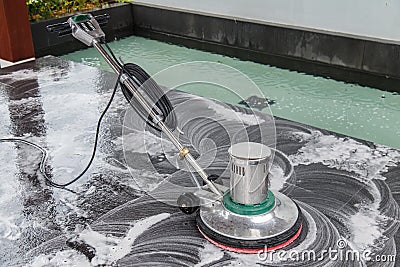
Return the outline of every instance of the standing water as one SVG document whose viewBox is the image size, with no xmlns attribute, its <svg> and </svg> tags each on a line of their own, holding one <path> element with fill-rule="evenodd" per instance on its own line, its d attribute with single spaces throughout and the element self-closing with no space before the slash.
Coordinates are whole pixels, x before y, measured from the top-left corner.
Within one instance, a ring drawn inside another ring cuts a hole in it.
<svg viewBox="0 0 400 267">
<path fill-rule="evenodd" d="M 273 114 L 280 117 L 351 136 L 375 142 L 400 149 L 400 95 L 376 89 L 305 74 L 229 57 L 165 43 L 140 37 L 133 36 L 109 44 L 117 56 L 121 56 L 124 62 L 133 62 L 147 70 L 150 74 L 154 74 L 174 65 L 194 61 L 206 61 L 222 63 L 237 69 L 254 81 L 268 99 L 274 100 L 270 107 Z M 226 91 L 217 90 L 212 86 L 190 84 L 182 86 L 176 89 L 234 104 L 238 104 L 242 100 L 231 94 L 227 94 Z M 62 58 L 109 70 L 107 63 L 102 59 L 95 49 L 91 48 L 62 56 Z M 215 70 L 215 75 L 225 75 Z M 192 74 L 194 81 L 198 72 Z M 235 77 L 225 77 L 229 79 L 235 79 Z"/>
</svg>

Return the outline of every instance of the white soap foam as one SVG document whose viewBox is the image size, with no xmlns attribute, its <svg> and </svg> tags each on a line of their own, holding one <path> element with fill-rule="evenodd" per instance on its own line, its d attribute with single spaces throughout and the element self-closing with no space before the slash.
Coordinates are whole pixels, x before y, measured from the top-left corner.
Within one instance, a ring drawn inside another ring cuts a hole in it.
<svg viewBox="0 0 400 267">
<path fill-rule="evenodd" d="M 154 225 L 163 220 L 167 219 L 170 215 L 169 213 L 163 213 L 140 220 L 136 221 L 133 226 L 128 232 L 126 236 L 122 239 L 110 236 L 104 236 L 104 235 L 89 229 L 83 231 L 78 237 L 87 244 L 93 247 L 96 251 L 95 257 L 93 258 L 91 262 L 94 266 L 102 264 L 111 264 L 122 258 L 130 253 L 132 245 L 136 239 L 138 237 L 144 232 Z"/>
<path fill-rule="evenodd" d="M 270 184 L 270 188 L 275 191 L 278 191 L 282 189 L 283 188 L 287 178 L 289 178 L 290 177 L 285 177 L 283 169 L 278 166 L 274 165 L 272 165 L 269 171 L 270 172 L 270 176 L 269 180 Z"/>
<path fill-rule="evenodd" d="M 125 176 L 120 178 L 119 179 L 119 183 L 130 187 L 134 189 L 147 192 L 151 192 L 153 190 L 166 179 L 168 178 L 168 175 L 160 174 L 152 171 L 142 170 L 138 170 L 130 168 L 129 170 L 130 174 L 129 178 Z"/>
<path fill-rule="evenodd" d="M 374 186 L 369 190 L 372 194 L 374 199 L 371 203 L 366 203 L 358 204 L 357 207 L 360 210 L 355 214 L 350 216 L 348 222 L 348 226 L 351 230 L 351 236 L 349 242 L 359 251 L 364 251 L 368 249 L 372 250 L 375 248 L 379 248 L 387 238 L 383 234 L 384 230 L 383 226 L 388 218 L 381 214 L 379 208 L 381 200 L 381 196 L 379 190 Z"/>
<path fill-rule="evenodd" d="M 31 264 L 25 265 L 32 267 L 79 267 L 90 267 L 91 265 L 87 258 L 83 255 L 74 250 L 66 250 L 64 251 L 60 251 L 53 255 L 46 255 L 42 254 L 35 258 Z"/>
<path fill-rule="evenodd" d="M 351 232 L 351 237 L 349 241 L 353 247 L 360 251 L 364 251 L 367 249 L 372 249 L 379 246 L 385 239 L 383 235 L 383 225 L 387 219 L 383 216 L 379 210 L 381 199 L 379 191 L 375 184 L 370 181 L 373 179 L 386 179 L 381 174 L 387 171 L 389 166 L 395 166 L 395 162 L 400 161 L 400 153 L 394 149 L 377 144 L 375 149 L 369 147 L 355 140 L 347 138 L 340 138 L 330 135 L 322 135 L 319 131 L 314 131 L 312 139 L 295 155 L 289 156 L 295 165 L 304 164 L 321 163 L 329 167 L 356 173 L 359 176 L 351 176 L 364 183 L 369 188 L 369 192 L 373 195 L 373 201 L 370 203 L 364 203 L 357 206 L 359 210 L 356 214 L 352 215 L 348 218 L 347 225 Z"/>
<path fill-rule="evenodd" d="M 372 249 L 379 244 L 375 243 L 383 237 L 383 231 L 380 225 L 384 219 L 378 211 L 370 209 L 364 206 L 359 212 L 351 216 L 349 220 L 351 228 L 351 234 L 352 236 L 350 240 L 355 246 L 359 251 L 364 251 L 367 249 Z"/>
<path fill-rule="evenodd" d="M 92 185 L 85 193 L 85 194 L 83 195 L 88 196 L 95 193 L 97 189 L 96 186 Z"/>
<path fill-rule="evenodd" d="M 50 82 L 51 84 L 62 83 L 70 77 L 70 72 L 49 67 L 43 67 L 38 70 L 28 69 L 23 69 L 16 71 L 11 72 L 13 73 L 7 73 L 0 75 L 0 79 L 4 80 L 8 80 L 14 82 L 24 80 L 37 80 L 44 85 Z"/>
<path fill-rule="evenodd" d="M 266 122 L 255 114 L 243 114 L 242 112 L 234 111 L 234 110 L 224 106 L 224 105 L 216 103 L 212 101 L 208 101 L 209 103 L 208 108 L 216 112 L 217 115 L 221 118 L 222 118 L 226 120 L 237 121 L 241 122 L 246 125 L 257 125 Z"/>
<path fill-rule="evenodd" d="M 301 142 L 310 140 L 313 136 L 312 134 L 304 132 L 296 132 L 296 131 L 291 133 L 295 140 L 297 140 Z"/>
<path fill-rule="evenodd" d="M 110 266 L 130 253 L 134 242 L 139 236 L 154 225 L 170 217 L 170 213 L 162 213 L 139 220 L 133 223 L 133 227 L 127 232 L 126 236 L 122 238 L 111 236 L 107 236 L 91 229 L 84 229 L 79 235 L 79 239 L 95 249 L 95 257 L 89 262 L 87 258 L 83 255 L 74 250 L 70 250 L 60 251 L 55 254 L 45 255 L 43 254 L 36 257 L 29 266 L 33 267 L 50 266 L 83 266 L 81 267 L 102 265 L 105 266 Z"/>
<path fill-rule="evenodd" d="M 116 145 L 123 145 L 124 152 L 147 153 L 153 155 L 163 153 L 167 153 L 177 151 L 174 145 L 168 140 L 164 138 L 159 137 L 149 132 L 145 132 L 133 130 L 133 131 L 118 138 L 112 141 Z"/>
<path fill-rule="evenodd" d="M 11 73 L 2 74 L 0 77 L 2 79 L 7 79 L 11 81 L 15 81 L 31 79 L 37 79 L 37 73 L 31 69 L 23 69 L 21 70 L 15 71 Z"/>
<path fill-rule="evenodd" d="M 231 261 L 229 265 L 226 266 L 230 267 L 234 267 L 253 266 L 265 266 L 260 259 L 258 255 L 259 254 L 242 254 L 230 252 L 228 253 L 236 260 Z"/>
<path fill-rule="evenodd" d="M 2 239 L 17 240 L 21 235 L 22 220 L 18 220 L 18 215 L 23 209 L 23 205 L 17 197 L 21 189 L 17 176 L 18 170 L 15 161 L 16 154 L 13 143 L 0 143 L 0 157 L 9 159 L 11 160 L 6 160 L 2 166 L 0 173 L 0 244 Z M 7 178 L 12 176 L 12 179 Z"/>
<path fill-rule="evenodd" d="M 28 145 L 16 143 L 0 143 L 0 157 L 10 159 L 3 162 L 1 170 L 0 177 L 7 178 L 5 182 L 0 183 L 0 239 L 16 240 L 20 238 L 23 231 L 27 228 L 46 228 L 46 223 L 39 218 L 23 216 L 24 204 L 24 198 L 21 198 L 21 194 L 24 195 L 21 190 L 24 190 L 24 181 L 19 178 L 20 171 L 31 174 L 39 174 L 39 169 L 38 164 L 41 158 L 41 153 L 36 149 Z M 31 137 L 25 134 L 22 139 L 31 141 L 40 145 L 41 143 L 37 137 Z M 61 211 L 65 205 L 56 201 L 57 205 L 57 211 Z M 33 189 L 29 192 L 32 194 L 40 193 L 41 188 Z M 17 153 L 16 145 L 23 148 L 24 153 Z M 60 217 L 60 221 L 65 222 L 64 213 Z M 44 184 L 44 179 L 39 175 L 39 181 Z M 61 195 L 67 191 L 62 191 Z M 56 205 L 54 202 L 50 205 Z"/>
<path fill-rule="evenodd" d="M 3 214 L 0 218 L 0 240 L 2 239 L 15 240 L 19 239 L 21 235 L 21 225 L 19 225 L 15 224 L 16 220 L 14 216 L 7 217 Z"/>
<path fill-rule="evenodd" d="M 376 149 L 371 148 L 353 139 L 347 138 L 339 138 L 332 135 L 324 135 L 318 131 L 314 131 L 312 139 L 294 155 L 289 156 L 294 165 L 304 164 L 321 163 L 329 167 L 356 173 L 360 175 L 358 179 L 364 182 L 368 182 L 372 179 L 385 179 L 380 173 L 387 171 L 389 166 L 395 166 L 395 162 L 400 161 L 400 152 L 396 150 L 380 145 L 376 145 Z"/>
<path fill-rule="evenodd" d="M 46 141 L 30 136 L 23 136 L 28 140 L 43 146 L 48 150 L 53 179 L 58 182 L 66 182 L 80 173 L 86 165 L 90 157 L 92 150 L 96 125 L 100 113 L 103 109 L 111 93 L 99 94 L 94 87 L 90 86 L 93 82 L 89 80 L 79 80 L 77 76 L 62 76 L 68 83 L 76 85 L 72 87 L 68 84 L 70 90 L 63 90 L 66 85 L 58 81 L 56 87 L 52 75 L 58 77 L 60 73 L 54 73 L 49 70 L 44 69 L 40 71 L 24 70 L 8 76 L 1 76 L 1 78 L 38 79 L 40 86 L 40 93 L 43 97 L 39 98 L 33 97 L 10 101 L 10 105 L 23 108 L 23 110 L 33 110 L 39 105 L 46 113 L 38 113 L 36 117 L 30 117 L 30 121 L 43 119 L 46 123 Z M 64 232 L 68 232 L 69 218 L 88 218 L 87 212 L 81 208 L 82 199 L 77 196 L 86 190 L 82 185 L 93 170 L 106 170 L 122 172 L 128 172 L 128 170 L 118 169 L 102 160 L 104 155 L 100 146 L 94 161 L 88 173 L 77 183 L 70 186 L 78 195 L 62 190 L 56 190 L 53 195 L 54 200 L 53 204 L 56 208 L 55 221 Z M 1 194 L 0 199 L 6 197 L 11 199 L 3 202 L 12 201 L 14 209 L 1 209 L 0 218 L 0 236 L 12 239 L 19 238 L 25 219 L 19 216 L 21 210 L 14 207 L 19 203 L 14 199 L 18 194 L 19 183 L 17 178 L 0 185 L 0 191 L 13 192 L 12 194 Z M 38 164 L 41 156 L 40 152 L 33 148 L 22 145 L 29 152 L 19 156 L 18 166 L 27 172 L 38 173 Z M 140 189 L 144 187 L 152 189 L 159 183 L 158 179 L 153 179 L 156 175 L 150 171 L 135 170 L 135 176 L 143 175 L 149 178 L 139 186 L 131 178 L 124 181 L 130 186 Z M 0 150 L 8 155 L 14 155 L 8 150 L 13 150 L 14 145 L 1 144 L 2 148 L 7 146 L 11 149 Z M 4 125 L 9 125 L 9 116 L 0 117 L 0 122 L 4 122 Z M 4 114 L 8 114 L 8 103 L 0 105 L 0 110 L 4 110 Z M 90 75 L 96 76 L 99 70 L 90 70 Z M 115 114 L 112 107 L 106 118 Z M 15 162 L 10 161 L 10 167 L 15 168 Z M 66 99 L 75 99 L 66 105 Z M 39 181 L 44 182 L 43 177 L 39 176 Z M 8 170 L 4 165 L 2 171 Z M 102 131 L 106 130 L 103 123 Z M 156 176 L 162 180 L 163 176 Z M 14 174 L 17 170 L 11 170 Z M 0 129 L 5 131 L 6 127 Z M 4 132 L 3 136 L 9 134 Z"/>
<path fill-rule="evenodd" d="M 199 267 L 204 266 L 219 260 L 223 258 L 224 254 L 224 253 L 221 249 L 209 242 L 205 242 L 203 248 L 199 251 L 200 261 L 200 262 L 195 265 L 195 267 Z"/>
</svg>

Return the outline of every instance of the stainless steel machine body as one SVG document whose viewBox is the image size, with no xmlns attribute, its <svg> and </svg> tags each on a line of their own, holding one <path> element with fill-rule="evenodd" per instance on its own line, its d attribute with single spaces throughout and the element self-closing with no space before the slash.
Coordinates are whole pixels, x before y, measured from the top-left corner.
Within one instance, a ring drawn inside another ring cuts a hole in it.
<svg viewBox="0 0 400 267">
<path fill-rule="evenodd" d="M 230 179 L 230 191 L 231 197 L 234 202 L 247 205 L 254 204 L 258 204 L 262 202 L 267 198 L 268 190 L 268 181 L 269 163 L 271 155 L 271 150 L 263 144 L 251 142 L 245 142 L 232 145 L 229 150 L 231 174 Z"/>
</svg>

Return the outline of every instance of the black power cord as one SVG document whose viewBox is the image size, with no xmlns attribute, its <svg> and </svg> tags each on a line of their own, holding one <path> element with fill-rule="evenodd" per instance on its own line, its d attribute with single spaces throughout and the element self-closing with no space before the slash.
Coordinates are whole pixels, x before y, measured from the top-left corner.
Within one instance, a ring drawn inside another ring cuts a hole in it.
<svg viewBox="0 0 400 267">
<path fill-rule="evenodd" d="M 118 86 L 118 81 L 114 88 L 110 98 L 105 108 L 101 114 L 97 123 L 94 144 L 91 157 L 88 163 L 84 169 L 80 174 L 70 181 L 66 183 L 62 184 L 54 182 L 51 178 L 47 175 L 45 167 L 48 156 L 47 151 L 42 147 L 32 142 L 23 139 L 17 138 L 0 138 L 0 142 L 7 142 L 20 143 L 28 145 L 33 147 L 41 151 L 42 155 L 41 160 L 39 164 L 39 169 L 41 173 L 46 180 L 49 185 L 55 187 L 59 188 L 63 188 L 68 186 L 72 184 L 82 177 L 87 171 L 90 167 L 95 157 L 96 152 L 98 143 L 100 127 L 101 127 L 101 123 L 104 117 L 111 105 L 117 90 Z"/>
<path fill-rule="evenodd" d="M 54 182 L 46 173 L 45 165 L 48 157 L 47 151 L 42 147 L 32 142 L 18 138 L 4 138 L 0 139 L 0 142 L 9 142 L 26 144 L 35 148 L 41 151 L 42 157 L 38 168 L 50 186 L 60 188 L 64 188 L 72 184 L 82 177 L 89 169 L 95 157 L 97 148 L 101 124 L 104 117 L 111 105 L 119 84 L 126 99 L 134 109 L 146 123 L 157 131 L 161 131 L 161 129 L 156 125 L 145 111 L 141 109 L 139 102 L 134 98 L 132 93 L 125 85 L 120 82 L 121 75 L 125 74 L 136 82 L 143 93 L 155 104 L 153 110 L 157 115 L 161 115 L 164 123 L 172 129 L 175 129 L 177 124 L 175 114 L 171 103 L 159 85 L 139 66 L 133 63 L 121 64 L 107 43 L 103 41 L 113 58 L 121 68 L 117 81 L 106 107 L 101 114 L 97 123 L 94 144 L 91 157 L 88 163 L 81 173 L 69 182 L 62 184 Z"/>
</svg>

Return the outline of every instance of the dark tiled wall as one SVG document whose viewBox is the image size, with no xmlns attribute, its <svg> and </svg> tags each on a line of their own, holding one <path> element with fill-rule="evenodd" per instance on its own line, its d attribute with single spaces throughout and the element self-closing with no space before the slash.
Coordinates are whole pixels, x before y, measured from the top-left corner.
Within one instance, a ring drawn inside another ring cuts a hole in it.
<svg viewBox="0 0 400 267">
<path fill-rule="evenodd" d="M 109 23 L 104 29 L 108 40 L 124 37 L 135 34 L 213 52 L 298 71 L 387 90 L 400 92 L 400 45 L 357 38 L 353 36 L 344 36 L 306 30 L 283 27 L 189 13 L 139 5 L 122 4 L 115 7 L 91 12 L 96 15 L 108 13 L 111 17 Z M 80 49 L 86 47 L 71 36 L 58 37 L 46 31 L 46 25 L 66 21 L 66 17 L 31 24 L 36 57 L 47 55 L 60 55 Z"/>
<path fill-rule="evenodd" d="M 307 30 L 268 25 L 217 17 L 195 14 L 184 12 L 137 5 L 133 5 L 135 33 L 144 36 L 224 54 L 258 62 L 308 73 L 379 88 L 392 91 L 400 91 L 400 46 L 367 39 L 360 39 L 355 36 L 334 35 L 322 32 L 314 32 Z"/>
</svg>

